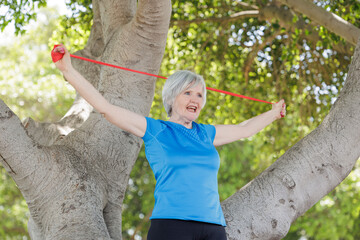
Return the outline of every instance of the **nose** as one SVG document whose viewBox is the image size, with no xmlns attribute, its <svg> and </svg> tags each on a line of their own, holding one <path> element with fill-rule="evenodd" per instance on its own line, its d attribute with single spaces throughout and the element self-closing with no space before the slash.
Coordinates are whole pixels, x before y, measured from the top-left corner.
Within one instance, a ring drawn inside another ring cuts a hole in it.
<svg viewBox="0 0 360 240">
<path fill-rule="evenodd" d="M 195 95 L 190 98 L 190 103 L 196 104 L 198 107 L 201 107 L 203 103 L 203 99 L 199 98 L 199 97 Z"/>
<path fill-rule="evenodd" d="M 194 95 L 191 96 L 190 101 L 194 103 L 199 103 L 200 101 L 199 97 L 194 94 Z"/>
</svg>

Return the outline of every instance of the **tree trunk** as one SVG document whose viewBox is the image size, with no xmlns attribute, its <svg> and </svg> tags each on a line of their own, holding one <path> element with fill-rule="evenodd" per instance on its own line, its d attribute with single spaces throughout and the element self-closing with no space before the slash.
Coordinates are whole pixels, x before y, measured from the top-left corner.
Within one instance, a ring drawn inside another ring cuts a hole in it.
<svg viewBox="0 0 360 240">
<path fill-rule="evenodd" d="M 77 96 L 73 106 L 60 122 L 48 124 L 40 124 L 28 119 L 23 126 L 10 109 L 0 100 L 0 161 L 19 187 L 29 207 L 31 218 L 29 222 L 29 233 L 33 239 L 121 239 L 121 208 L 130 173 L 142 143 L 140 139 L 111 125 L 88 105 L 81 97 Z M 227 231 L 229 239 L 279 239 L 286 235 L 291 223 L 336 186 L 348 175 L 359 156 L 360 127 L 359 123 L 360 87 L 359 77 L 360 61 L 360 49 L 358 45 L 346 83 L 338 99 L 322 124 L 314 131 L 288 151 L 263 173 L 223 203 L 224 211 L 228 226 Z M 86 48 L 75 54 L 118 65 L 156 74 L 159 70 L 165 46 L 171 11 L 171 4 L 169 0 L 141 0 L 137 1 L 121 0 L 93 0 L 94 20 L 92 31 Z M 156 78 L 73 60 L 74 66 L 112 103 L 144 115 L 148 115 L 153 97 Z"/>
<path fill-rule="evenodd" d="M 39 124 L 30 119 L 22 126 L 19 120 L 4 103 L 0 101 L 0 160 L 19 187 L 28 205 L 30 211 L 29 232 L 32 239 L 121 239 L 121 208 L 130 172 L 137 157 L 141 144 L 141 139 L 119 129 L 109 123 L 90 107 L 79 95 L 73 106 L 60 122 L 52 124 Z M 171 4 L 169 0 L 142 0 L 138 1 L 118 0 L 93 1 L 94 22 L 89 40 L 86 48 L 76 54 L 114 64 L 156 74 L 159 70 L 165 48 L 171 12 Z M 126 108 L 143 115 L 148 115 L 153 98 L 156 77 L 144 76 L 107 67 L 102 67 L 85 62 L 74 60 L 74 66 L 112 103 Z"/>
</svg>

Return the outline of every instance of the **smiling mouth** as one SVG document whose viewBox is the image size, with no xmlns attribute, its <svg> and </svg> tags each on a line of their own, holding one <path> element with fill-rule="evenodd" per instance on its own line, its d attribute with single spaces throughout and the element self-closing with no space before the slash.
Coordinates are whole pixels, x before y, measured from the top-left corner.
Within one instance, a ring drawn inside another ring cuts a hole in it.
<svg viewBox="0 0 360 240">
<path fill-rule="evenodd" d="M 197 111 L 197 107 L 193 106 L 189 106 L 188 108 L 187 106 L 187 110 L 194 113 Z"/>
</svg>

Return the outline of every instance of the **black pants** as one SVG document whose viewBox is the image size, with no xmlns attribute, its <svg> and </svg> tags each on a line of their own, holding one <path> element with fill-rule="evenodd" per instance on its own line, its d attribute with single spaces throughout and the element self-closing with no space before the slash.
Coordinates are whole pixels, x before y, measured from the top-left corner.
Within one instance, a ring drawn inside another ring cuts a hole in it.
<svg viewBox="0 0 360 240">
<path fill-rule="evenodd" d="M 215 224 L 201 222 L 170 219 L 152 219 L 150 228 L 148 233 L 147 240 L 227 240 L 225 230 L 223 226 Z"/>
</svg>

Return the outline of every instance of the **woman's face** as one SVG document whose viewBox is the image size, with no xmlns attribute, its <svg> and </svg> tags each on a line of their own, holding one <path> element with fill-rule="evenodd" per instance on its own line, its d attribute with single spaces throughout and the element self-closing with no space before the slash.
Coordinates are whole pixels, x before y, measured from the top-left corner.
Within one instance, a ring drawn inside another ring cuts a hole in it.
<svg viewBox="0 0 360 240">
<path fill-rule="evenodd" d="M 182 92 L 176 97 L 174 102 L 172 106 L 172 113 L 171 118 L 174 119 L 181 119 L 185 121 L 195 121 L 198 117 L 202 108 L 204 100 L 203 97 L 203 88 L 201 84 L 196 85 L 198 86 L 190 87 Z"/>
</svg>

